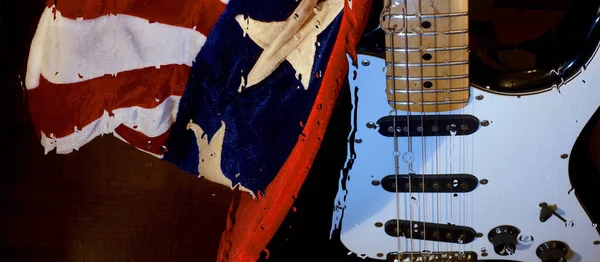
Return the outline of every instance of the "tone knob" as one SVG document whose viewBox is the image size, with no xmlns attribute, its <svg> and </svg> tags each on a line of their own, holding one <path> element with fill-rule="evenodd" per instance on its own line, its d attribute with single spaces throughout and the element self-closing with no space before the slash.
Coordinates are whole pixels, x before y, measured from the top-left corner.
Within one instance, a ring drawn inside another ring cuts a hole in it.
<svg viewBox="0 0 600 262">
<path fill-rule="evenodd" d="M 518 242 L 517 238 L 521 231 L 517 228 L 509 225 L 503 225 L 495 228 L 491 230 L 488 234 L 488 240 L 494 245 L 494 250 L 498 255 L 505 256 L 511 255 L 515 253 Z"/>
<path fill-rule="evenodd" d="M 540 244 L 536 250 L 536 255 L 540 258 L 542 262 L 566 262 L 567 258 L 566 257 L 569 251 L 568 245 L 563 242 L 557 241 L 550 241 Z"/>
</svg>

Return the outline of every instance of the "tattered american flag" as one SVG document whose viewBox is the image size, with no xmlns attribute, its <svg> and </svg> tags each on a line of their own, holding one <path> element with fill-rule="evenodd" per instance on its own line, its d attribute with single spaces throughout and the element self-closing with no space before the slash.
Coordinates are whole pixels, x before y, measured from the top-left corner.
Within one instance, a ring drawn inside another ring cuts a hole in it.
<svg viewBox="0 0 600 262">
<path fill-rule="evenodd" d="M 84 1 L 66 0 L 57 2 L 48 1 L 31 44 L 26 77 L 30 113 L 44 150 L 65 154 L 77 150 L 98 136 L 110 133 L 142 151 L 173 163 L 184 170 L 217 183 L 246 192 L 232 203 L 227 228 L 223 234 L 219 254 L 220 261 L 254 261 L 271 238 L 293 203 L 293 197 L 300 189 L 320 145 L 336 99 L 348 72 L 346 53 L 355 58 L 354 49 L 365 25 L 372 1 L 342 0 L 197 0 L 169 1 L 122 0 Z"/>
</svg>

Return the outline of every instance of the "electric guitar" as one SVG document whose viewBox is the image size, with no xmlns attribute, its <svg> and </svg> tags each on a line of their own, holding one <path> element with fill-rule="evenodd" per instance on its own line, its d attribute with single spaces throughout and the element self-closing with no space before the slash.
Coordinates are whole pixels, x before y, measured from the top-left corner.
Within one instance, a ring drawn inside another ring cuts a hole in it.
<svg viewBox="0 0 600 262">
<path fill-rule="evenodd" d="M 271 257 L 263 256 L 261 261 L 494 261 L 549 262 L 554 261 L 589 262 L 600 261 L 600 175 L 589 159 L 589 138 L 593 128 L 600 119 L 600 59 L 595 55 L 600 41 L 600 1 L 478 0 L 376 0 L 373 7 L 370 22 L 359 45 L 356 68 L 350 68 L 347 89 L 341 93 L 319 153 L 291 211 L 267 248 Z M 515 16 L 538 15 L 516 29 L 497 28 L 489 17 L 504 14 Z M 548 31 L 529 36 L 525 33 L 532 22 L 548 27 Z M 525 39 L 506 44 L 498 35 Z"/>
<path fill-rule="evenodd" d="M 599 189 L 575 188 L 572 180 L 578 169 L 569 170 L 570 154 L 579 135 L 600 105 L 600 60 L 594 57 L 598 43 L 597 12 L 595 22 L 590 15 L 586 44 L 570 62 L 554 69 L 491 76 L 488 65 L 481 61 L 477 72 L 470 72 L 470 52 L 482 52 L 471 48 L 469 39 L 469 5 L 467 0 L 416 0 L 394 1 L 384 0 L 378 16 L 378 33 L 382 35 L 369 51 L 364 45 L 358 58 L 358 68 L 350 74 L 349 80 L 353 93 L 353 131 L 349 144 L 353 152 L 347 159 L 353 165 L 342 178 L 336 203 L 340 203 L 333 215 L 333 228 L 339 228 L 341 243 L 351 252 L 365 258 L 393 261 L 475 261 L 487 259 L 517 261 L 600 261 L 600 234 L 597 227 L 598 217 L 592 218 L 586 209 L 598 209 L 598 202 L 588 200 L 587 206 L 578 198 L 580 191 Z"/>
</svg>

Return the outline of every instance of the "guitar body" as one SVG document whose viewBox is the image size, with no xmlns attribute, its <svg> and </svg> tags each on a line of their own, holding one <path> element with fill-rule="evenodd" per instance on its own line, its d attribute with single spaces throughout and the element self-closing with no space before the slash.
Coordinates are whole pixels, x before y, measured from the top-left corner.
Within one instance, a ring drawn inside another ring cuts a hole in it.
<svg viewBox="0 0 600 262">
<path fill-rule="evenodd" d="M 592 261 L 600 256 L 600 247 L 593 243 L 600 239 L 600 235 L 572 187 L 569 174 L 569 157 L 577 138 L 600 105 L 600 62 L 597 58 L 576 78 L 560 89 L 529 96 L 508 96 L 495 94 L 475 88 L 471 90 L 472 98 L 466 107 L 446 113 L 450 115 L 471 115 L 490 124 L 467 136 L 412 137 L 414 158 L 412 171 L 418 174 L 470 174 L 478 178 L 479 185 L 470 193 L 414 193 L 397 193 L 385 191 L 380 184 L 383 177 L 394 173 L 393 158 L 393 138 L 385 137 L 366 125 L 369 121 L 375 122 L 390 112 L 383 89 L 385 84 L 384 59 L 359 54 L 359 61 L 369 61 L 369 66 L 359 66 L 356 79 L 350 78 L 350 87 L 359 87 L 353 100 L 356 119 L 353 164 L 345 179 L 345 188 L 340 189 L 338 197 L 344 207 L 333 215 L 339 221 L 342 243 L 352 252 L 374 258 L 398 250 L 398 238 L 389 236 L 382 227 L 375 226 L 379 222 L 383 224 L 397 217 L 398 209 L 402 220 L 447 224 L 467 226 L 484 235 L 467 244 L 449 243 L 400 238 L 400 252 L 429 250 L 434 252 L 455 251 L 473 251 L 485 259 L 507 259 L 519 261 L 538 261 L 535 248 L 547 241 L 561 241 L 569 245 L 571 252 L 569 261 Z M 513 255 L 499 256 L 488 238 L 488 232 L 503 224 L 517 227 L 523 236 L 532 236 L 533 242 L 519 243 Z M 567 225 L 556 217 L 540 222 L 540 206 L 543 202 L 557 206 Z M 399 148 L 405 151 L 408 146 L 408 137 L 399 138 Z M 407 163 L 400 164 L 400 173 L 408 174 Z M 486 249 L 487 258 L 480 254 Z M 580 190 L 598 190 L 591 188 L 583 188 Z M 571 173 L 582 176 L 587 174 Z M 488 183 L 480 184 L 485 179 Z M 483 96 L 481 100 L 474 99 Z"/>
<path fill-rule="evenodd" d="M 589 160 L 589 138 L 593 128 L 600 120 L 600 59 L 596 54 L 600 40 L 599 13 L 600 1 L 510 1 L 473 1 L 469 3 L 469 13 L 486 13 L 470 19 L 470 82 L 468 99 L 464 106 L 452 110 L 421 112 L 392 110 L 389 98 L 389 69 L 386 59 L 384 34 L 379 24 L 383 1 L 374 1 L 371 21 L 360 44 L 357 68 L 350 68 L 347 90 L 343 91 L 312 169 L 290 213 L 268 247 L 270 258 L 262 257 L 266 261 L 434 261 L 438 262 L 463 261 L 556 261 L 595 262 L 600 258 L 600 192 L 600 174 Z M 542 19 L 556 14 L 556 9 L 565 11 L 564 17 L 556 20 L 553 31 L 514 43 L 503 43 L 492 34 L 492 22 L 483 20 L 494 16 L 490 11 L 474 9 L 492 2 L 500 8 L 512 8 L 526 14 L 528 7 Z M 532 57 L 535 62 L 524 65 L 508 61 L 520 56 L 525 60 Z"/>
<path fill-rule="evenodd" d="M 495 73 L 493 81 L 481 79 L 481 75 L 490 74 L 488 68 L 471 68 L 472 82 L 467 105 L 459 109 L 442 112 L 426 112 L 392 111 L 386 91 L 386 60 L 381 48 L 384 44 L 381 30 L 371 31 L 360 50 L 357 69 L 350 73 L 348 81 L 352 92 L 352 132 L 349 138 L 347 163 L 352 163 L 341 179 L 335 203 L 340 207 L 333 212 L 333 228 L 339 229 L 341 242 L 350 251 L 363 258 L 386 259 L 391 253 L 446 254 L 471 261 L 465 257 L 472 254 L 480 260 L 551 261 L 548 253 L 565 252 L 560 256 L 572 261 L 594 261 L 600 257 L 600 230 L 596 223 L 600 220 L 597 201 L 592 200 L 600 178 L 589 177 L 594 186 L 586 185 L 582 176 L 598 175 L 588 171 L 570 158 L 576 141 L 588 123 L 598 121 L 600 98 L 600 59 L 594 57 L 598 44 L 596 23 L 594 24 L 582 49 L 570 65 L 556 70 L 560 76 L 552 78 L 553 70 L 531 70 L 527 72 Z M 415 119 L 409 122 L 426 129 L 434 125 L 448 130 L 451 123 L 464 127 L 462 135 L 447 132 L 441 135 L 420 135 L 416 131 L 408 138 L 405 119 Z M 389 129 L 394 116 L 404 125 L 404 135 L 394 138 Z M 435 183 L 442 188 L 426 190 L 420 186 Z M 399 170 L 395 171 L 395 155 L 399 158 Z M 397 190 L 396 183 L 404 186 L 403 190 Z M 508 89 L 503 81 L 513 83 Z M 405 175 L 399 181 L 395 174 Z M 531 73 L 531 81 L 527 81 L 527 73 Z M 394 229 L 401 226 L 400 234 Z M 476 58 L 478 66 L 484 64 Z"/>
</svg>

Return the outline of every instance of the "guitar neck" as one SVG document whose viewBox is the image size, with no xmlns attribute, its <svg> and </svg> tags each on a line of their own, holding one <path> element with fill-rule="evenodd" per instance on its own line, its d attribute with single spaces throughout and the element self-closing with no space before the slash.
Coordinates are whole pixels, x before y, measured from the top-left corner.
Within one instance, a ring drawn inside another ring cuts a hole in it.
<svg viewBox="0 0 600 262">
<path fill-rule="evenodd" d="M 384 9 L 382 13 L 381 28 L 386 31 L 386 70 L 387 82 L 386 93 L 391 107 L 400 110 L 418 112 L 440 112 L 458 109 L 466 106 L 470 96 L 469 79 L 469 65 L 468 0 L 384 0 Z"/>
</svg>

